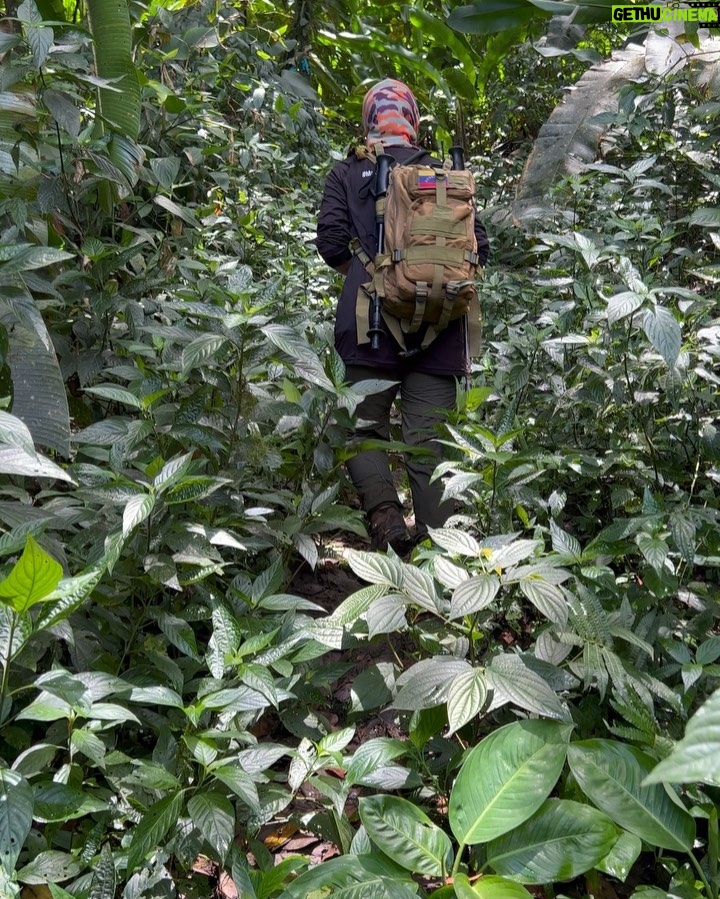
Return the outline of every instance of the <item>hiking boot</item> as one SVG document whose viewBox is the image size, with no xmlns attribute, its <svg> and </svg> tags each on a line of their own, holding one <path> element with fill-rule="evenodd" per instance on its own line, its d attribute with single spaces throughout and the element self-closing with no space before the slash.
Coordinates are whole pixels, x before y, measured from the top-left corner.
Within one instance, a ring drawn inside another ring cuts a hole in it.
<svg viewBox="0 0 720 899">
<path fill-rule="evenodd" d="M 386 551 L 390 545 L 396 553 L 401 554 L 405 549 L 409 541 L 409 533 L 404 518 L 398 505 L 394 503 L 385 503 L 373 510 L 369 515 L 369 526 L 371 541 L 371 549 L 378 551 Z"/>
</svg>

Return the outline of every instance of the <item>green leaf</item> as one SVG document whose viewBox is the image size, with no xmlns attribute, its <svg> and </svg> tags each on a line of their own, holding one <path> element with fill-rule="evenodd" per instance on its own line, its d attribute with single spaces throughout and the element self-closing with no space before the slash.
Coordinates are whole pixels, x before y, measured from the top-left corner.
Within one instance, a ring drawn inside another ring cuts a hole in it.
<svg viewBox="0 0 720 899">
<path fill-rule="evenodd" d="M 106 127 L 132 140 L 137 140 L 140 124 L 140 112 L 141 102 L 139 78 L 133 62 L 132 32 L 128 6 L 124 3 L 117 3 L 110 0 L 90 0 L 87 5 L 90 28 L 94 41 L 94 55 L 97 74 L 100 78 L 113 83 L 106 87 L 98 87 L 97 113 L 99 133 Z"/>
<path fill-rule="evenodd" d="M 447 20 L 449 26 L 459 32 L 471 34 L 492 34 L 526 25 L 537 15 L 541 15 L 540 11 L 534 8 L 524 0 L 483 0 L 473 5 L 461 6 L 454 9 L 449 16 Z"/>
<path fill-rule="evenodd" d="M 590 806 L 566 800 L 551 799 L 545 802 L 535 814 L 510 832 L 491 842 L 486 848 L 488 865 L 499 874 L 515 878 L 526 884 L 546 884 L 573 879 L 593 867 L 607 855 L 618 838 L 618 829 L 606 815 Z"/>
<path fill-rule="evenodd" d="M 453 883 L 457 899 L 528 899 L 532 895 L 522 885 L 498 876 L 486 875 L 480 878 L 472 885 L 465 874 L 459 872 L 455 877 Z"/>
<path fill-rule="evenodd" d="M 402 798 L 383 795 L 360 798 L 359 811 L 360 818 L 366 830 L 379 849 L 404 868 L 414 873 L 443 877 L 451 869 L 454 855 L 449 837 L 414 804 Z"/>
<path fill-rule="evenodd" d="M 573 743 L 570 747 L 568 758 L 571 769 L 584 793 L 619 826 L 635 834 L 652 845 L 671 850 L 687 852 L 692 849 L 695 833 L 695 825 L 691 816 L 674 802 L 660 784 L 643 785 L 654 766 L 654 760 L 634 747 L 609 740 L 598 740 Z"/>
<path fill-rule="evenodd" d="M 114 385 L 99 385 L 97 386 L 85 388 L 85 393 L 93 395 L 112 402 L 118 402 L 132 407 L 138 409 L 143 409 L 143 400 L 128 390 Z"/>
<path fill-rule="evenodd" d="M 561 720 L 568 720 L 570 714 L 551 687 L 541 676 L 524 664 L 521 656 L 505 653 L 494 657 L 486 672 L 487 687 L 492 691 L 492 699 L 490 709 L 498 708 L 507 703 L 511 703 L 521 708 L 536 714 Z"/>
<path fill-rule="evenodd" d="M 8 875 L 12 875 L 18 858 L 32 826 L 33 814 L 33 797 L 32 790 L 25 778 L 15 772 L 5 768 L 0 768 L 0 865 Z"/>
<path fill-rule="evenodd" d="M 35 452 L 31 453 L 16 447 L 0 446 L 0 473 L 25 476 L 35 478 L 47 478 L 73 482 L 71 477 L 60 467 L 44 456 Z"/>
<path fill-rule="evenodd" d="M 640 308 L 645 301 L 645 297 L 632 291 L 626 291 L 615 295 L 608 300 L 607 311 L 608 323 L 613 324 L 632 314 Z"/>
<path fill-rule="evenodd" d="M 549 583 L 540 576 L 531 576 L 520 579 L 519 585 L 522 592 L 541 614 L 562 630 L 566 628 L 568 620 L 568 607 L 564 592 L 558 585 Z"/>
<path fill-rule="evenodd" d="M 0 600 L 20 614 L 24 613 L 34 605 L 45 600 L 56 588 L 62 576 L 62 567 L 38 545 L 32 536 L 28 536 L 23 554 L 14 566 L 10 573 L 0 584 Z"/>
<path fill-rule="evenodd" d="M 457 586 L 452 595 L 449 617 L 453 619 L 464 617 L 480 611 L 490 605 L 494 600 L 500 588 L 500 581 L 495 575 L 482 574 L 471 577 Z"/>
<path fill-rule="evenodd" d="M 88 895 L 88 899 L 114 899 L 116 893 L 117 875 L 112 852 L 109 842 L 104 842 L 92 878 Z"/>
<path fill-rule="evenodd" d="M 75 140 L 79 137 L 82 122 L 80 111 L 73 98 L 65 92 L 48 88 L 42 92 L 42 98 L 56 123 L 62 128 Z"/>
<path fill-rule="evenodd" d="M 387 766 L 397 758 L 406 754 L 408 750 L 407 744 L 400 740 L 384 737 L 369 740 L 358 747 L 346 769 L 346 782 L 351 785 L 358 784 L 368 774 L 377 768 Z"/>
<path fill-rule="evenodd" d="M 533 814 L 546 799 L 560 776 L 565 761 L 571 726 L 552 722 L 530 720 L 507 725 L 492 733 L 468 753 L 452 790 L 449 802 L 449 824 L 458 841 L 465 845 L 487 842 L 515 828 Z"/>
<path fill-rule="evenodd" d="M 717 689 L 711 696 L 688 721 L 684 738 L 676 744 L 669 756 L 652 769 L 643 782 L 645 785 L 658 784 L 663 782 L 676 783 L 700 782 L 720 786 L 720 689 Z"/>
<path fill-rule="evenodd" d="M 357 576 L 373 585 L 383 585 L 400 589 L 402 582 L 402 569 L 400 563 L 385 555 L 352 550 L 347 553 L 347 560 L 350 567 Z"/>
<path fill-rule="evenodd" d="M 448 735 L 457 731 L 479 714 L 483 707 L 487 698 L 487 688 L 484 673 L 481 669 L 474 669 L 460 673 L 455 677 L 450 686 L 447 693 Z"/>
<path fill-rule="evenodd" d="M 417 899 L 417 886 L 409 875 L 389 859 L 377 853 L 367 855 L 347 855 L 338 857 L 314 866 L 295 879 L 280 895 L 277 899 L 316 899 L 330 895 L 335 899 Z"/>
<path fill-rule="evenodd" d="M 181 365 L 183 375 L 187 375 L 192 369 L 200 367 L 211 359 L 215 358 L 229 340 L 224 336 L 207 332 L 197 337 L 183 350 Z"/>
<path fill-rule="evenodd" d="M 108 807 L 107 802 L 97 798 L 88 791 L 75 788 L 63 783 L 49 783 L 34 787 L 34 809 L 33 816 L 36 821 L 47 823 L 62 823 L 79 818 L 97 812 L 105 812 Z"/>
<path fill-rule="evenodd" d="M 85 861 L 65 852 L 49 850 L 38 854 L 30 862 L 17 872 L 18 880 L 22 883 L 33 885 L 42 885 L 50 883 L 58 883 L 78 876 L 85 867 Z"/>
<path fill-rule="evenodd" d="M 28 454 L 34 455 L 35 451 L 32 436 L 28 427 L 19 418 L 4 411 L 0 410 L 0 442 L 7 445 L 17 447 L 22 449 Z"/>
<path fill-rule="evenodd" d="M 642 840 L 637 836 L 626 831 L 623 831 L 609 852 L 595 867 L 599 870 L 623 882 L 625 881 L 634 865 L 642 852 Z"/>
<path fill-rule="evenodd" d="M 720 227 L 720 208 L 716 207 L 702 207 L 694 211 L 691 215 L 689 221 L 689 226 L 695 226 L 715 228 Z"/>
<path fill-rule="evenodd" d="M 231 790 L 257 815 L 260 811 L 260 803 L 257 785 L 247 773 L 235 765 L 229 764 L 222 764 L 218 767 L 211 766 L 209 770 L 222 783 Z"/>
<path fill-rule="evenodd" d="M 235 827 L 235 815 L 233 807 L 227 798 L 218 793 L 208 792 L 201 792 L 192 797 L 187 803 L 187 811 L 194 825 L 216 854 L 219 861 L 223 864 L 234 839 Z"/>
<path fill-rule="evenodd" d="M 433 542 L 451 554 L 467 557 L 476 558 L 480 555 L 480 545 L 472 536 L 461 530 L 446 528 L 440 529 L 429 529 L 429 533 Z"/>
<path fill-rule="evenodd" d="M 174 794 L 167 795 L 152 806 L 136 826 L 133 832 L 128 854 L 127 867 L 128 878 L 136 869 L 142 865 L 148 853 L 161 844 L 169 831 L 176 827 L 182 811 L 185 794 L 181 791 Z"/>
<path fill-rule="evenodd" d="M 142 494 L 131 498 L 128 502 L 123 512 L 123 538 L 127 537 L 135 527 L 147 519 L 154 509 L 156 501 L 155 496 L 151 494 Z"/>
<path fill-rule="evenodd" d="M 669 368 L 674 368 L 679 355 L 682 343 L 682 337 L 680 325 L 674 317 L 671 311 L 661 306 L 656 306 L 654 310 L 646 310 L 644 315 L 643 326 L 646 334 L 652 345 L 660 354 Z"/>
<path fill-rule="evenodd" d="M 419 710 L 440 705 L 446 702 L 449 689 L 456 676 L 471 670 L 469 663 L 462 659 L 442 656 L 428 659 L 423 659 L 401 674 L 396 683 L 399 689 L 393 704 L 397 709 Z"/>
<path fill-rule="evenodd" d="M 31 0 L 25 0 L 17 9 L 18 17 L 22 22 L 24 27 L 24 32 L 31 50 L 36 69 L 40 69 L 45 62 L 53 45 L 54 37 L 53 29 L 42 25 L 43 19 L 35 3 Z"/>
</svg>

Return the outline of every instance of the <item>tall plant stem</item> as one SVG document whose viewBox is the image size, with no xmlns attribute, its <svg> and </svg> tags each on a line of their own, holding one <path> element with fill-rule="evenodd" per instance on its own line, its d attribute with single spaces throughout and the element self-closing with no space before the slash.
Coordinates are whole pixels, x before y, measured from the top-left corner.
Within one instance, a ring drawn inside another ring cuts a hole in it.
<svg viewBox="0 0 720 899">
<path fill-rule="evenodd" d="M 693 852 L 689 852 L 688 855 L 698 874 L 704 886 L 706 894 L 710 899 L 717 899 L 717 886 L 711 886 L 707 879 L 707 878 L 703 869 Z"/>
<path fill-rule="evenodd" d="M 452 869 L 451 876 L 454 880 L 459 870 L 463 853 L 467 844 L 463 841 L 461 841 L 458 847 L 456 855 L 454 864 Z"/>
</svg>

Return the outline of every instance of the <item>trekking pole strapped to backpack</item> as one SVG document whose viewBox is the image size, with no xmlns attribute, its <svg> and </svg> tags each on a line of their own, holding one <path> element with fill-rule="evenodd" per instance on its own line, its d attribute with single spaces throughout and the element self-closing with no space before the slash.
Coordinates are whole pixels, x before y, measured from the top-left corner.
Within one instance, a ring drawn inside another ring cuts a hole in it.
<svg viewBox="0 0 720 899">
<path fill-rule="evenodd" d="M 461 322 L 463 342 L 463 346 L 465 357 L 465 389 L 470 390 L 471 370 L 471 363 L 469 333 L 468 316 L 467 311 L 462 317 Z M 453 170 L 465 170 L 464 149 L 460 146 L 454 146 L 450 148 L 449 153 Z"/>
<path fill-rule="evenodd" d="M 383 153 L 378 155 L 376 170 L 375 217 L 377 242 L 376 246 L 378 255 L 383 252 L 384 242 L 385 201 L 388 188 L 390 168 L 393 160 L 390 155 Z M 378 350 L 380 345 L 380 338 L 383 333 L 381 325 L 381 299 L 376 292 L 373 299 L 368 337 L 370 337 L 371 349 Z"/>
</svg>

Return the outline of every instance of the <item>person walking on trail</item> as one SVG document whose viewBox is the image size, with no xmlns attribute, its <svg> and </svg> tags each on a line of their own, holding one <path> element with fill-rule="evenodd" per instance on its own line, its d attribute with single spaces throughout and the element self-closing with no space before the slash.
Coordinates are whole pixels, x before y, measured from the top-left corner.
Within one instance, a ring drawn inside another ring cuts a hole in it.
<svg viewBox="0 0 720 899">
<path fill-rule="evenodd" d="M 389 441 L 391 408 L 399 392 L 403 443 L 424 453 L 406 453 L 405 463 L 411 490 L 416 526 L 415 536 L 410 538 L 386 453 L 378 449 L 360 450 L 346 465 L 367 516 L 372 548 L 384 551 L 389 545 L 400 554 L 426 535 L 428 527 L 441 527 L 453 511 L 452 501 L 442 501 L 442 485 L 429 480 L 440 458 L 441 446 L 437 441 L 436 427 L 455 405 L 457 380 L 466 373 L 466 333 L 460 318 L 451 321 L 424 350 L 405 354 L 382 320 L 379 346 L 373 349 L 355 308 L 360 287 L 370 279 L 363 262 L 349 246 L 355 238 L 371 260 L 377 252 L 374 161 L 353 151 L 332 169 L 326 181 L 317 226 L 317 249 L 325 262 L 345 276 L 336 314 L 335 345 L 346 367 L 346 380 L 351 384 L 375 378 L 395 382 L 390 388 L 364 397 L 358 407 L 353 443 L 369 440 Z M 438 162 L 417 147 L 420 119 L 417 101 L 409 88 L 398 80 L 386 79 L 371 87 L 363 101 L 363 124 L 367 149 L 379 143 L 397 164 Z M 476 218 L 475 227 L 479 265 L 485 264 L 489 252 L 486 232 Z M 406 335 L 415 341 L 405 349 L 420 348 L 425 327 L 416 335 Z"/>
</svg>

